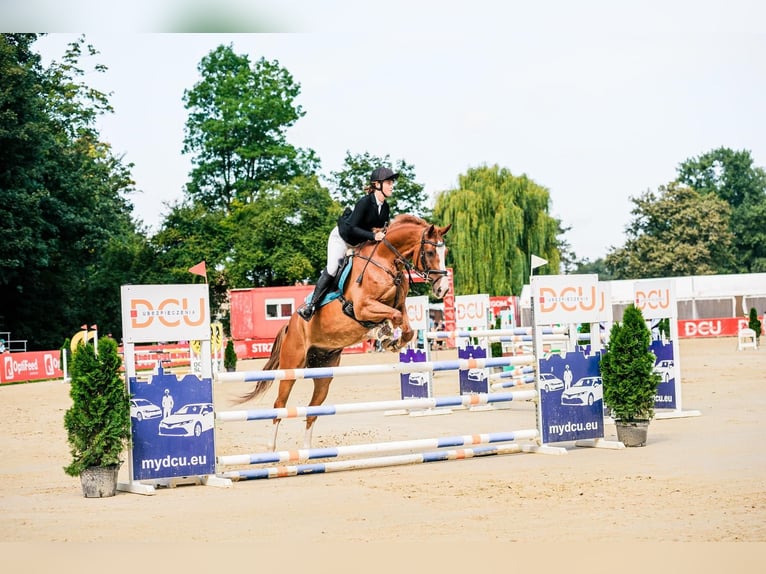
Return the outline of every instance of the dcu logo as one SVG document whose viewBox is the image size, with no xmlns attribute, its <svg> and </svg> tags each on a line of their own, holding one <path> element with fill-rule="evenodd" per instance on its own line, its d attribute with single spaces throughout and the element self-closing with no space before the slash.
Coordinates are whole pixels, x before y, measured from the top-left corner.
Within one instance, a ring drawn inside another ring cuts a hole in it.
<svg viewBox="0 0 766 574">
<path fill-rule="evenodd" d="M 647 309 L 669 309 L 672 303 L 669 289 L 653 289 L 646 291 L 641 291 L 637 290 L 635 293 L 635 305 L 643 311 Z"/>
<path fill-rule="evenodd" d="M 130 324 L 132 329 L 145 329 L 151 327 L 156 321 L 165 327 L 174 328 L 181 326 L 197 327 L 204 324 L 206 320 L 205 311 L 205 298 L 200 298 L 196 306 L 186 298 L 167 298 L 158 302 L 139 298 L 130 300 Z"/>
<path fill-rule="evenodd" d="M 581 311 L 594 311 L 599 300 L 597 291 L 597 287 L 565 287 L 558 291 L 549 287 L 541 287 L 539 290 L 539 308 L 542 313 L 550 313 L 556 311 L 559 307 L 566 312 Z"/>
</svg>

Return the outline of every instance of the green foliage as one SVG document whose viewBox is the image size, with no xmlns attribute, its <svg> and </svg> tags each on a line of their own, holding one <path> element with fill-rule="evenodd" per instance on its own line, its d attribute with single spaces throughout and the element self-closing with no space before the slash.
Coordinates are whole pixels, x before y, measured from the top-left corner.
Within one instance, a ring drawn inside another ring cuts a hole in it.
<svg viewBox="0 0 766 574">
<path fill-rule="evenodd" d="M 766 172 L 763 168 L 754 166 L 750 151 L 744 150 L 736 151 L 722 147 L 685 161 L 678 167 L 678 181 L 687 184 L 702 194 L 720 198 L 730 206 L 730 216 L 727 222 L 732 233 L 731 249 L 733 256 L 715 269 L 715 273 L 745 273 L 766 272 L 766 182 Z"/>
<path fill-rule="evenodd" d="M 85 468 L 116 465 L 121 463 L 120 457 L 131 434 L 129 399 L 120 369 L 121 361 L 116 342 L 107 336 L 99 340 L 99 353 L 95 353 L 93 345 L 81 343 L 74 351 L 70 365 L 71 379 L 70 395 L 72 399 L 72 406 L 66 412 L 64 418 L 72 460 L 64 469 L 67 474 L 78 477 Z"/>
<path fill-rule="evenodd" d="M 119 312 L 120 284 L 141 282 L 147 244 L 132 217 L 127 195 L 134 191 L 128 164 L 123 164 L 106 143 L 100 141 L 94 124 L 99 116 L 112 111 L 106 95 L 85 85 L 83 79 L 89 72 L 81 67 L 80 60 L 90 61 L 98 53 L 81 38 L 71 44 L 61 60 L 44 69 L 32 48 L 37 34 L 1 34 L 0 39 L 0 153 L 0 316 L 16 336 L 30 341 L 30 350 L 55 348 L 83 322 L 97 323 L 102 331 L 118 333 L 122 327 Z M 104 68 L 96 64 L 91 69 L 100 73 Z"/>
<path fill-rule="evenodd" d="M 758 317 L 757 312 L 755 308 L 751 308 L 749 312 L 749 316 L 748 327 L 754 330 L 756 334 L 756 339 L 759 340 L 760 338 L 762 324 Z"/>
<path fill-rule="evenodd" d="M 550 200 L 548 191 L 525 176 L 514 176 L 507 170 L 495 166 L 472 169 L 459 178 L 459 189 L 442 192 L 437 198 L 434 213 L 434 220 L 442 225 L 450 223 L 448 266 L 452 266 L 454 270 L 456 294 L 487 293 L 498 295 L 520 294 L 523 286 L 529 279 L 531 253 L 549 261 L 541 272 L 554 274 L 558 272 L 560 261 L 556 235 L 562 230 L 560 222 L 548 214 Z"/>
<path fill-rule="evenodd" d="M 189 196 L 209 209 L 230 212 L 235 203 L 246 204 L 254 201 L 262 191 L 274 184 L 287 183 L 297 176 L 315 173 L 320 164 L 313 151 L 299 149 L 287 143 L 286 130 L 305 114 L 301 106 L 294 103 L 300 93 L 300 85 L 294 82 L 290 73 L 275 61 L 270 62 L 262 58 L 251 64 L 248 55 L 236 55 L 231 46 L 220 45 L 204 57 L 197 67 L 202 79 L 183 95 L 184 102 L 188 112 L 183 152 L 194 154 L 191 180 L 185 188 Z"/>
<path fill-rule="evenodd" d="M 675 183 L 671 183 L 666 187 L 660 187 L 657 193 L 649 191 L 632 200 L 634 207 L 631 212 L 634 218 L 626 230 L 627 241 L 623 247 L 612 251 L 606 256 L 606 265 L 616 279 L 630 279 L 715 274 L 718 270 L 728 268 L 731 258 L 732 235 L 728 226 L 730 207 L 715 195 L 697 193 L 694 189 Z"/>
<path fill-rule="evenodd" d="M 393 163 L 388 155 L 382 158 L 373 156 L 368 153 L 353 155 L 347 151 L 342 170 L 332 173 L 330 178 L 333 197 L 344 206 L 353 206 L 362 195 L 370 183 L 369 178 L 375 168 L 382 166 L 388 167 L 399 174 L 392 196 L 387 201 L 390 207 L 392 216 L 401 213 L 408 213 L 430 220 L 430 211 L 428 207 L 428 198 L 423 185 L 415 182 L 415 176 L 414 167 L 403 160 Z"/>
<path fill-rule="evenodd" d="M 651 335 L 640 309 L 631 303 L 625 310 L 622 323 L 614 323 L 611 329 L 609 341 L 600 359 L 600 370 L 603 383 L 604 402 L 610 408 L 615 419 L 625 422 L 649 420 L 654 416 L 655 396 L 662 377 L 654 371 L 655 355 L 650 351 Z"/>
<path fill-rule="evenodd" d="M 670 319 L 666 317 L 662 319 L 658 322 L 658 331 L 665 339 L 669 339 L 671 335 L 670 330 Z"/>
<path fill-rule="evenodd" d="M 227 341 L 224 351 L 224 366 L 227 370 L 236 368 L 238 358 L 234 347 L 234 341 L 230 337 Z"/>
<path fill-rule="evenodd" d="M 254 203 L 238 207 L 227 220 L 225 229 L 230 240 L 230 250 L 227 265 L 228 276 L 231 287 L 248 287 L 280 285 L 289 285 L 305 279 L 314 281 L 326 263 L 326 249 L 327 239 L 341 211 L 340 206 L 332 200 L 327 190 L 319 185 L 318 178 L 313 177 L 295 178 L 291 183 L 277 186 Z"/>
</svg>

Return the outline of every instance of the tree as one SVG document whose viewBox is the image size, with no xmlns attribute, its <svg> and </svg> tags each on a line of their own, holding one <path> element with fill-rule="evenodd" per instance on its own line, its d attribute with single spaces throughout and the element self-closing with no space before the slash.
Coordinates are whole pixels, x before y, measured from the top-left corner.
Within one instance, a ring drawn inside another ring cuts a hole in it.
<svg viewBox="0 0 766 574">
<path fill-rule="evenodd" d="M 84 322 L 98 324 L 103 331 L 118 333 L 122 327 L 119 312 L 120 284 L 136 282 L 143 270 L 125 264 L 145 257 L 146 244 L 132 219 L 132 207 L 126 197 L 134 190 L 129 167 L 100 138 L 93 124 L 100 114 L 112 112 L 106 95 L 85 85 L 80 61 L 97 56 L 97 51 L 81 38 L 71 44 L 61 60 L 44 69 L 31 47 L 37 34 L 3 34 L 0 38 L 0 95 L 0 312 L 6 328 L 16 337 L 29 340 L 29 349 L 55 349 Z M 110 269 L 103 263 L 120 261 L 120 266 Z M 97 64 L 93 68 L 96 73 L 105 69 Z M 118 251 L 122 257 L 112 257 Z"/>
<path fill-rule="evenodd" d="M 632 303 L 625 308 L 622 321 L 612 324 L 609 341 L 600 359 L 600 371 L 603 383 L 603 398 L 615 419 L 625 423 L 652 419 L 654 415 L 655 396 L 661 380 L 661 375 L 654 371 L 655 357 L 650 349 L 651 335 L 640 309 Z"/>
<path fill-rule="evenodd" d="M 414 167 L 402 160 L 393 163 L 388 155 L 383 158 L 373 156 L 366 152 L 362 154 L 353 155 L 347 150 L 343 168 L 339 171 L 331 173 L 330 181 L 333 197 L 344 206 L 353 206 L 370 184 L 370 176 L 375 168 L 383 166 L 388 167 L 399 174 L 392 197 L 387 200 L 393 215 L 400 213 L 407 213 L 430 219 L 430 213 L 428 205 L 428 198 L 423 185 L 415 181 Z"/>
<path fill-rule="evenodd" d="M 315 279 L 326 263 L 326 249 L 327 239 L 341 211 L 340 206 L 331 198 L 327 189 L 320 186 L 317 177 L 296 178 L 289 184 L 278 186 L 266 193 L 256 202 L 239 207 L 229 219 L 227 229 L 231 242 L 230 259 L 227 264 L 231 285 L 239 287 L 289 285 L 299 281 Z"/>
<path fill-rule="evenodd" d="M 437 198 L 433 216 L 440 225 L 452 223 L 448 244 L 449 248 L 448 263 L 454 269 L 456 294 L 485 293 L 496 294 L 520 294 L 523 285 L 528 282 L 530 271 L 530 255 L 534 254 L 548 260 L 545 272 L 556 273 L 560 264 L 557 235 L 561 230 L 561 223 L 548 214 L 550 200 L 548 191 L 525 176 L 513 176 L 509 170 L 496 166 L 471 169 L 459 178 L 459 189 L 442 192 Z"/>
<path fill-rule="evenodd" d="M 286 184 L 296 176 L 316 173 L 319 163 L 313 151 L 297 149 L 286 141 L 286 130 L 306 114 L 300 106 L 294 103 L 301 90 L 288 71 L 275 61 L 271 62 L 261 58 L 251 65 L 248 55 L 236 55 L 231 46 L 221 45 L 204 57 L 198 66 L 202 79 L 191 89 L 185 91 L 183 99 L 189 114 L 186 124 L 183 153 L 192 153 L 194 166 L 186 190 L 187 194 L 208 209 L 230 212 L 235 201 L 244 204 L 255 202 L 261 190 L 275 184 Z"/>
<path fill-rule="evenodd" d="M 605 262 L 615 279 L 630 279 L 714 274 L 730 265 L 732 236 L 728 228 L 730 206 L 715 195 L 698 193 L 693 189 L 672 181 L 668 186 L 661 186 L 656 194 L 650 190 L 631 200 L 634 206 L 631 212 L 634 218 L 626 230 L 627 240 L 624 247 L 608 252 Z"/>
<path fill-rule="evenodd" d="M 733 234 L 732 249 L 734 254 L 727 266 L 716 269 L 718 273 L 735 272 L 766 272 L 766 185 L 766 171 L 762 168 L 753 166 L 753 160 L 748 150 L 735 151 L 722 147 L 683 162 L 678 168 L 678 181 L 690 186 L 701 194 L 711 194 L 720 198 L 731 206 L 729 227 Z"/>
</svg>

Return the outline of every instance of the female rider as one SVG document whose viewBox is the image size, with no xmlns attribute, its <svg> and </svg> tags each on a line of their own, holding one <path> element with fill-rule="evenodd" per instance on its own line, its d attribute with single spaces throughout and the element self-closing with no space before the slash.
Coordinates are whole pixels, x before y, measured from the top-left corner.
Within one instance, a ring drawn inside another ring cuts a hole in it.
<svg viewBox="0 0 766 574">
<path fill-rule="evenodd" d="M 340 264 L 348 248 L 366 241 L 381 241 L 385 236 L 385 231 L 372 232 L 372 228 L 384 228 L 390 220 L 390 211 L 386 199 L 391 197 L 395 180 L 400 176 L 387 167 L 378 167 L 372 172 L 369 185 L 365 190 L 366 194 L 358 200 L 348 217 L 339 219 L 339 223 L 330 234 L 327 245 L 327 264 L 321 273 L 309 302 L 296 311 L 304 320 L 309 321 L 318 307 L 318 304 L 332 287 Z"/>
</svg>

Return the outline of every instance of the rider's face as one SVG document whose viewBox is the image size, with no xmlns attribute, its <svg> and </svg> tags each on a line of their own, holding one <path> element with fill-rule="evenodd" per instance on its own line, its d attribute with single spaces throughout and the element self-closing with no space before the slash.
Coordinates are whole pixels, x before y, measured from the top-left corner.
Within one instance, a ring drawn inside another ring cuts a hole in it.
<svg viewBox="0 0 766 574">
<path fill-rule="evenodd" d="M 391 196 L 393 189 L 394 184 L 394 180 L 390 179 L 381 182 L 381 191 L 383 195 L 387 198 Z"/>
</svg>

